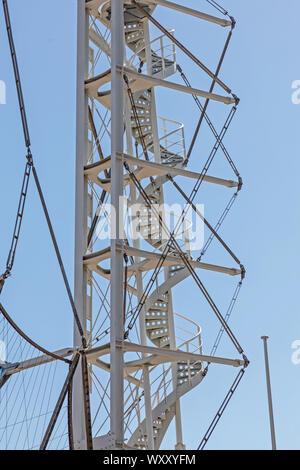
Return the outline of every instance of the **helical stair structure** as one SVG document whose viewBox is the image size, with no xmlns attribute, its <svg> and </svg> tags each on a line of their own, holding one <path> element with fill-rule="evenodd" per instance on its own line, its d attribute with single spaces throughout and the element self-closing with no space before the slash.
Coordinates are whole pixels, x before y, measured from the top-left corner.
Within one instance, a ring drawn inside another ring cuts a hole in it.
<svg viewBox="0 0 300 470">
<path fill-rule="evenodd" d="M 219 230 L 242 186 L 242 180 L 222 141 L 236 111 L 239 100 L 218 77 L 235 23 L 225 10 L 222 18 L 163 0 L 79 0 L 78 5 L 77 178 L 77 200 L 75 254 L 75 291 L 73 312 L 78 312 L 82 333 L 75 320 L 75 344 L 53 354 L 44 349 L 36 359 L 18 358 L 18 350 L 3 363 L 0 382 L 1 394 L 12 382 L 14 378 L 33 368 L 46 367 L 62 359 L 69 362 L 69 373 L 59 400 L 60 407 L 48 405 L 47 412 L 52 419 L 34 433 L 34 442 L 41 433 L 41 448 L 56 448 L 55 434 L 60 410 L 66 408 L 65 432 L 69 439 L 65 445 L 71 449 L 160 449 L 171 423 L 175 420 L 175 449 L 185 450 L 181 413 L 181 399 L 200 384 L 207 374 L 210 363 L 245 369 L 249 363 L 243 350 L 227 324 L 245 273 L 244 267 L 219 235 Z M 208 21 L 214 27 L 229 28 L 230 32 L 216 74 L 212 72 L 178 41 L 175 30 L 166 30 L 157 20 L 160 8 L 171 8 L 183 16 L 192 15 L 196 21 Z M 200 109 L 200 125 L 205 120 L 217 140 L 203 169 L 191 172 L 189 165 L 191 150 L 187 152 L 184 125 L 178 121 L 159 117 L 156 88 L 168 92 L 184 93 Z M 192 289 L 195 282 L 220 322 L 220 329 L 212 355 L 204 355 L 202 341 L 206 334 L 188 312 L 177 313 L 175 289 L 188 278 Z M 242 279 L 224 318 L 198 276 L 208 271 Z M 211 226 L 194 202 L 202 183 L 235 191 L 216 225 Z M 114 216 L 113 198 L 116 168 L 121 168 L 122 201 L 126 204 L 122 215 L 125 227 L 122 239 L 114 243 L 108 233 Z M 213 81 L 210 90 L 206 91 L 191 86 L 177 60 L 179 50 L 187 55 Z M 227 267 L 203 262 L 202 258 L 215 237 L 235 261 L 237 267 Z M 191 246 L 192 216 L 193 210 L 209 232 L 209 238 L 196 256 Z M 210 100 L 232 109 L 221 132 L 217 132 L 206 112 Z M 222 150 L 236 176 L 233 180 L 210 175 L 210 166 L 215 155 Z M 170 185 L 181 192 L 189 209 L 174 215 L 165 208 Z M 123 141 L 123 152 L 113 147 L 116 134 L 114 93 L 117 76 L 122 82 L 119 104 L 121 128 L 119 142 Z M 223 334 L 227 334 L 241 357 L 232 359 L 217 357 L 215 353 Z M 117 306 L 122 334 L 116 339 L 113 301 Z M 179 178 L 185 178 L 194 189 L 189 197 L 185 195 Z M 119 54 L 124 54 L 123 65 L 115 56 L 117 36 L 125 43 L 119 47 Z M 6 312 L 3 320 L 12 330 L 11 334 L 20 333 Z M 32 410 L 32 420 L 39 420 L 43 410 L 41 403 L 38 415 Z M 59 372 L 56 380 L 63 385 L 66 372 Z M 113 16 L 118 7 L 122 2 L 122 15 Z M 0 445 L 11 447 L 7 435 Z M 153 25 L 161 31 L 153 40 Z M 218 94 L 213 90 L 217 85 L 224 93 Z M 119 289 L 119 298 L 115 299 L 114 288 Z M 173 80 L 184 77 L 184 85 Z M 23 335 L 21 340 L 27 343 L 28 337 Z M 120 370 L 115 366 L 119 357 Z M 14 426 L 8 419 L 5 425 Z M 23 436 L 16 431 L 12 436 Z M 79 374 L 78 362 L 83 370 Z"/>
</svg>

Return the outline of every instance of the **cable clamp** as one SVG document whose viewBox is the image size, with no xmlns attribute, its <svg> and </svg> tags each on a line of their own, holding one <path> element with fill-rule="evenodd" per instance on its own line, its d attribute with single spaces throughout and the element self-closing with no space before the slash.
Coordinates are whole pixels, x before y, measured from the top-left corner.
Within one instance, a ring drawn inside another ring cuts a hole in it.
<svg viewBox="0 0 300 470">
<path fill-rule="evenodd" d="M 232 94 L 232 95 L 235 101 L 235 105 L 237 106 L 240 102 L 240 98 L 236 95 L 233 93 Z"/>
<path fill-rule="evenodd" d="M 82 336 L 82 347 L 84 350 L 87 349 L 87 342 L 85 336 Z"/>
<path fill-rule="evenodd" d="M 250 362 L 249 360 L 245 354 L 243 354 L 243 358 L 245 365 L 244 363 L 244 368 L 247 368 L 249 366 Z"/>
<path fill-rule="evenodd" d="M 144 65 L 144 61 L 140 60 L 140 65 L 139 66 L 138 73 L 142 73 L 142 70 Z"/>
<path fill-rule="evenodd" d="M 27 156 L 26 157 L 29 165 L 32 166 L 33 166 L 33 158 L 30 148 L 28 148 Z"/>
<path fill-rule="evenodd" d="M 4 281 L 10 277 L 11 275 L 10 269 L 9 271 L 8 269 L 1 275 L 0 276 L 0 281 Z"/>
<path fill-rule="evenodd" d="M 246 271 L 245 267 L 241 264 L 240 266 L 241 270 L 241 279 L 244 280 L 246 275 Z"/>
<path fill-rule="evenodd" d="M 243 186 L 243 181 L 241 176 L 238 176 L 238 192 L 241 191 L 241 190 Z"/>
<path fill-rule="evenodd" d="M 126 74 L 123 74 L 123 78 L 127 86 L 129 87 L 129 82 L 128 78 Z"/>
<path fill-rule="evenodd" d="M 202 376 L 203 378 L 206 377 L 206 376 L 208 372 L 208 364 L 204 370 L 203 369 Z"/>
<path fill-rule="evenodd" d="M 231 30 L 233 30 L 234 29 L 236 25 L 236 21 L 234 17 L 230 16 L 229 15 L 230 21 L 231 19 L 232 25 Z"/>
</svg>

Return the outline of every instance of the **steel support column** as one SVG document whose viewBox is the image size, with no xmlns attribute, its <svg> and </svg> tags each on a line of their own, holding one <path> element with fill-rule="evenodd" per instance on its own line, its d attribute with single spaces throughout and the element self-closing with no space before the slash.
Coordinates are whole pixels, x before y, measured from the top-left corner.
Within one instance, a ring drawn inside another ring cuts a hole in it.
<svg viewBox="0 0 300 470">
<path fill-rule="evenodd" d="M 111 246 L 111 371 L 110 409 L 111 429 L 112 436 L 115 440 L 116 447 L 122 447 L 124 440 L 124 415 L 123 411 L 124 395 L 123 360 L 123 353 L 122 348 L 118 345 L 124 340 L 123 309 L 123 259 L 122 254 L 118 248 L 121 243 L 120 224 L 122 209 L 120 202 L 120 198 L 123 194 L 123 171 L 122 162 L 117 159 L 117 152 L 123 152 L 123 144 L 124 122 L 123 111 L 124 107 L 123 78 L 122 74 L 117 70 L 117 66 L 123 67 L 124 59 L 124 25 L 123 0 L 112 0 L 111 4 L 112 10 L 111 20 L 112 42 L 112 60 L 111 64 L 112 76 L 112 88 L 111 111 L 112 122 L 111 135 L 111 153 L 112 159 L 111 168 L 112 172 L 111 179 L 111 202 L 116 214 L 114 226 L 115 231 L 112 235 Z"/>
<path fill-rule="evenodd" d="M 84 307 L 84 298 L 86 291 L 83 258 L 86 248 L 86 240 L 87 224 L 85 206 L 85 200 L 86 184 L 84 176 L 84 166 L 86 162 L 88 134 L 87 119 L 87 97 L 85 90 L 84 83 L 88 74 L 88 16 L 85 9 L 85 0 L 78 0 L 77 5 L 77 101 L 76 134 L 76 183 L 75 206 L 75 263 L 74 286 L 74 299 L 77 311 L 84 331 L 86 327 L 86 321 Z M 83 399 L 83 392 L 81 368 L 81 360 L 80 365 L 76 370 L 73 381 L 73 411 L 74 445 L 75 449 L 86 449 L 86 444 Z M 82 339 L 75 322 L 74 327 L 74 348 L 82 347 Z"/>
</svg>

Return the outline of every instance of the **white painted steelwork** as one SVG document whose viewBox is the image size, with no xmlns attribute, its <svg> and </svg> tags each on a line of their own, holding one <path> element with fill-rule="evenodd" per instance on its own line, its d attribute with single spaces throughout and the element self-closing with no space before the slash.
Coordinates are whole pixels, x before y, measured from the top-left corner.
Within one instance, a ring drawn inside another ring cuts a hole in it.
<svg viewBox="0 0 300 470">
<path fill-rule="evenodd" d="M 159 219 L 155 207 L 162 207 L 172 194 L 167 183 L 179 177 L 193 186 L 200 181 L 211 187 L 238 192 L 242 182 L 231 160 L 235 175 L 234 180 L 211 175 L 209 168 L 190 170 L 187 166 L 190 155 L 187 150 L 184 125 L 172 118 L 159 116 L 158 111 L 161 91 L 172 101 L 178 93 L 185 93 L 186 99 L 193 98 L 199 106 L 201 97 L 224 108 L 236 105 L 238 100 L 214 74 L 214 82 L 209 91 L 177 83 L 175 74 L 182 69 L 178 68 L 174 29 L 152 38 L 149 15 L 156 15 L 156 6 L 169 8 L 181 14 L 184 21 L 185 14 L 225 28 L 234 26 L 232 20 L 218 18 L 166 0 L 78 0 L 76 169 L 75 268 L 74 300 L 84 335 L 80 335 L 75 322 L 73 347 L 59 350 L 54 354 L 70 359 L 82 355 L 73 379 L 73 389 L 69 391 L 68 411 L 72 410 L 68 425 L 75 449 L 85 449 L 93 443 L 94 449 L 160 449 L 171 422 L 175 421 L 174 447 L 179 450 L 185 449 L 180 400 L 201 383 L 207 373 L 207 364 L 237 368 L 247 366 L 247 359 L 225 358 L 204 353 L 206 333 L 187 311 L 184 315 L 176 313 L 175 289 L 188 280 L 193 289 L 196 272 L 233 277 L 245 275 L 243 267 L 231 252 L 238 266 L 202 262 L 203 252 L 192 258 L 190 234 L 193 224 L 187 214 L 174 216 L 176 228 L 173 233 L 182 237 L 176 245 L 165 226 L 171 212 L 164 208 Z M 6 365 L 0 381 L 0 389 L 21 373 L 54 363 L 55 357 L 33 354 L 30 358 Z M 136 226 L 139 237 L 135 238 L 123 228 L 125 216 Z M 90 397 L 92 437 L 89 431 L 87 415 L 87 397 Z M 219 136 L 212 153 L 221 146 L 226 156 L 226 150 Z M 216 80 L 222 87 L 220 92 L 213 91 Z M 162 260 L 161 271 L 155 276 L 158 263 Z M 221 317 L 222 328 L 228 333 L 227 325 Z M 132 215 L 131 209 L 138 204 L 139 210 Z M 202 289 L 211 306 L 216 307 Z M 108 234 L 109 225 L 115 235 Z M 244 352 L 237 343 L 239 354 Z M 212 129 L 208 116 L 203 114 Z"/>
</svg>

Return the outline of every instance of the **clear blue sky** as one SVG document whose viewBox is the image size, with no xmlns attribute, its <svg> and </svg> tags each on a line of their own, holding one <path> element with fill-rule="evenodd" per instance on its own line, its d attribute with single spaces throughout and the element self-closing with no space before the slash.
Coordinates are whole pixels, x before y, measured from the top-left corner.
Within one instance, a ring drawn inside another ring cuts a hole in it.
<svg viewBox="0 0 300 470">
<path fill-rule="evenodd" d="M 283 449 L 300 449 L 299 420 L 300 367 L 291 363 L 291 343 L 300 338 L 299 305 L 299 204 L 300 196 L 299 175 L 300 171 L 299 144 L 300 107 L 291 103 L 292 82 L 300 78 L 298 37 L 300 8 L 299 0 L 254 0 L 250 2 L 227 0 L 223 4 L 237 20 L 237 26 L 221 76 L 241 99 L 238 114 L 226 139 L 226 144 L 244 179 L 245 185 L 241 195 L 222 231 L 224 238 L 229 241 L 246 266 L 247 278 L 232 320 L 232 326 L 252 363 L 241 386 L 208 445 L 212 449 L 270 449 L 262 342 L 260 336 L 268 333 L 278 448 Z M 76 1 L 9 0 L 33 144 L 33 152 L 70 278 L 73 270 L 75 113 Z M 46 346 L 54 348 L 72 344 L 72 318 L 35 190 L 32 184 L 13 278 L 7 282 L 2 301 L 24 329 Z M 19 190 L 25 162 L 24 147 L 12 69 L 2 13 L 0 19 L 0 40 L 1 50 L 0 79 L 7 83 L 7 105 L 0 108 L 1 161 L 0 184 L 0 265 L 4 268 L 16 211 Z M 235 371 L 216 366 L 201 385 L 183 400 L 184 440 L 188 448 L 196 448 L 234 377 Z M 214 68 L 225 39 L 224 32 L 214 28 L 194 19 L 183 20 L 180 14 L 161 11 L 160 16 L 163 25 L 176 28 L 176 34 L 203 61 Z M 185 106 L 183 101 L 162 102 L 167 116 L 185 123 L 187 141 L 191 136 L 198 118 L 197 108 Z M 190 316 L 198 302 L 190 281 L 184 287 L 186 296 L 175 296 L 176 310 Z M 212 279 L 209 285 L 218 289 L 220 294 L 226 289 L 228 303 L 235 284 Z M 204 1 L 186 0 L 181 3 L 210 12 L 214 12 Z M 181 59 L 196 87 L 199 73 L 187 60 Z M 199 169 L 205 159 L 200 150 L 194 154 L 192 166 Z M 220 353 L 235 355 L 226 343 Z M 206 340 L 204 329 L 204 343 L 210 346 L 212 337 Z M 208 202 L 206 216 L 210 216 L 210 206 Z M 164 447 L 171 441 L 169 433 Z"/>
</svg>

